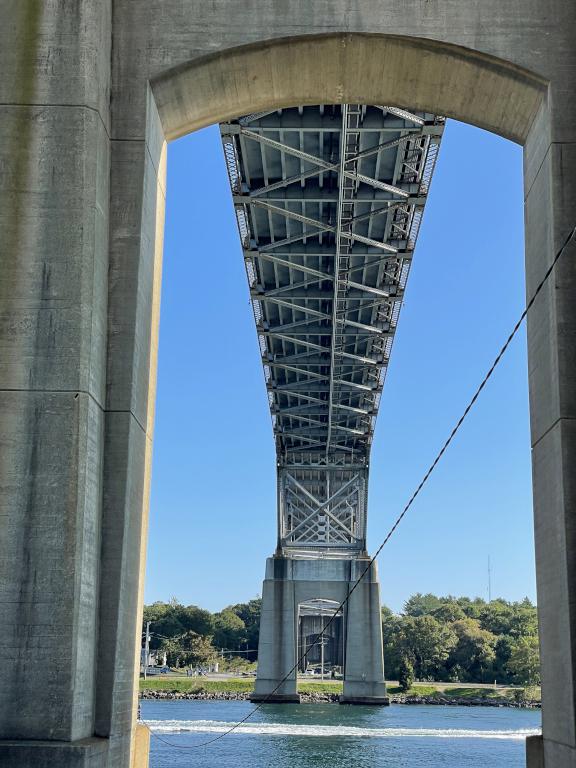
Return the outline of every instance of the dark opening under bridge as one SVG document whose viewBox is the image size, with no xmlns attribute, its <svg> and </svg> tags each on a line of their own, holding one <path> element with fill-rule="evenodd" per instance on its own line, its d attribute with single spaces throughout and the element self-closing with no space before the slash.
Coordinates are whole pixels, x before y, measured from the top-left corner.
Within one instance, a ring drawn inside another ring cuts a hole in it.
<svg viewBox="0 0 576 768">
<path fill-rule="evenodd" d="M 295 664 L 302 651 L 298 643 L 301 606 L 314 599 L 342 600 L 366 563 L 367 488 L 371 442 L 409 271 L 443 130 L 444 118 L 396 107 L 346 104 L 301 106 L 251 114 L 220 125 L 224 150 L 255 318 L 276 444 L 278 483 L 278 540 L 275 555 L 268 562 L 264 588 L 258 675 L 254 700 L 297 701 Z M 343 640 L 344 702 L 386 703 L 380 619 L 379 585 L 374 564 L 344 608 Z"/>
</svg>

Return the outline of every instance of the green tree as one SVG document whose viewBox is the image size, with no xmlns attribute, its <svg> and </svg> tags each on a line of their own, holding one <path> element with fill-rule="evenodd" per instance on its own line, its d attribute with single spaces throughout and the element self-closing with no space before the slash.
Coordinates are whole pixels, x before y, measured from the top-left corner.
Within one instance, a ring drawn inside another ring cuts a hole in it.
<svg viewBox="0 0 576 768">
<path fill-rule="evenodd" d="M 209 636 L 202 636 L 190 630 L 177 637 L 163 640 L 161 648 L 166 651 L 169 665 L 175 667 L 204 665 L 216 660 L 216 652 L 212 644 L 212 638 Z"/>
<path fill-rule="evenodd" d="M 186 631 L 192 631 L 199 635 L 206 636 L 213 634 L 214 630 L 214 617 L 208 610 L 200 608 L 195 605 L 190 605 L 185 607 L 178 604 L 175 608 L 175 612 L 180 622 Z"/>
<path fill-rule="evenodd" d="M 399 686 L 402 692 L 406 692 L 410 689 L 414 682 L 414 671 L 413 666 L 410 660 L 404 656 L 401 659 L 399 666 L 398 675 Z"/>
<path fill-rule="evenodd" d="M 457 639 L 451 627 L 443 625 L 431 616 L 404 617 L 402 624 L 404 650 L 413 662 L 416 679 L 425 679 L 438 676 L 456 643 Z"/>
<path fill-rule="evenodd" d="M 436 620 L 443 624 L 448 624 L 466 617 L 466 615 L 458 603 L 454 601 L 447 601 L 442 603 L 439 607 L 434 609 L 431 614 Z"/>
<path fill-rule="evenodd" d="M 143 611 L 143 620 L 145 625 L 147 621 L 154 622 L 163 617 L 164 617 L 171 607 L 168 603 L 158 601 L 150 605 L 145 605 Z"/>
<path fill-rule="evenodd" d="M 495 679 L 501 683 L 508 683 L 512 682 L 512 676 L 508 668 L 508 662 L 510 658 L 511 652 L 515 639 L 509 635 L 502 635 L 497 638 L 495 646 L 495 659 L 493 665 L 493 670 L 490 674 L 490 679 Z"/>
<path fill-rule="evenodd" d="M 247 642 L 247 635 L 245 623 L 238 615 L 229 609 L 226 609 L 214 616 L 214 626 L 215 630 L 214 637 L 214 645 L 219 648 L 238 650 Z"/>
<path fill-rule="evenodd" d="M 384 621 L 390 618 L 394 615 L 392 610 L 387 606 L 385 605 L 381 605 L 381 619 L 384 624 Z"/>
<path fill-rule="evenodd" d="M 404 605 L 404 612 L 406 615 L 416 617 L 430 614 L 436 609 L 440 607 L 441 603 L 439 598 L 429 593 L 424 595 L 420 593 L 415 593 Z"/>
<path fill-rule="evenodd" d="M 248 648 L 253 650 L 253 653 L 247 655 L 251 661 L 257 658 L 257 652 L 259 640 L 260 620 L 262 602 L 261 598 L 255 598 L 246 603 L 232 605 L 225 609 L 233 612 L 244 622 L 246 629 L 246 641 Z"/>
<path fill-rule="evenodd" d="M 157 602 L 149 606 L 144 606 L 144 615 L 143 632 L 147 621 L 151 621 L 151 635 L 150 648 L 155 649 L 160 647 L 163 640 L 178 637 L 189 631 L 205 636 L 212 635 L 214 631 L 214 618 L 210 612 L 195 605 L 183 606 L 176 598 L 172 598 L 169 603 Z"/>
<path fill-rule="evenodd" d="M 508 661 L 508 668 L 516 683 L 528 685 L 536 685 L 540 684 L 540 670 L 539 647 L 538 638 L 532 635 L 521 637 L 513 642 L 511 649 L 510 657 Z"/>
<path fill-rule="evenodd" d="M 467 617 L 477 619 L 483 609 L 486 605 L 486 602 L 482 599 L 478 597 L 473 599 L 466 597 L 460 597 L 455 600 L 462 609 Z"/>
<path fill-rule="evenodd" d="M 480 611 L 477 618 L 480 624 L 481 628 L 496 635 L 500 635 L 509 634 L 513 612 L 513 608 L 511 604 L 503 600 L 499 599 L 486 604 Z"/>
<path fill-rule="evenodd" d="M 202 665 L 213 662 L 216 658 L 216 651 L 212 644 L 212 638 L 209 636 L 202 636 L 190 631 L 183 637 L 183 646 L 185 653 L 184 663 L 187 665 Z"/>
<path fill-rule="evenodd" d="M 174 638 L 163 638 L 159 644 L 159 649 L 166 652 L 167 662 L 168 666 L 173 667 L 180 667 L 183 652 L 178 640 Z"/>
<path fill-rule="evenodd" d="M 473 682 L 485 682 L 488 670 L 492 668 L 495 657 L 495 647 L 497 639 L 492 633 L 482 629 L 478 621 L 469 617 L 455 622 L 451 625 L 451 629 L 455 633 L 457 640 L 451 652 L 448 662 L 448 669 L 457 665 L 465 671 L 466 681 Z"/>
<path fill-rule="evenodd" d="M 147 620 L 151 622 L 151 638 L 150 645 L 151 649 L 157 649 L 161 647 L 164 639 L 171 638 L 181 635 L 186 631 L 186 627 L 182 624 L 178 615 L 177 608 L 178 604 L 173 601 L 169 603 L 156 602 L 150 606 L 144 606 L 144 631 Z"/>
<path fill-rule="evenodd" d="M 513 604 L 513 611 L 510 623 L 510 634 L 515 637 L 530 636 L 538 636 L 538 624 L 537 607 L 531 603 L 531 601 L 526 597 L 523 601 Z"/>
<path fill-rule="evenodd" d="M 400 664 L 405 653 L 404 634 L 402 628 L 404 617 L 398 616 L 392 614 L 383 618 L 382 625 L 384 658 L 386 673 L 388 679 L 397 679 L 399 674 Z"/>
</svg>

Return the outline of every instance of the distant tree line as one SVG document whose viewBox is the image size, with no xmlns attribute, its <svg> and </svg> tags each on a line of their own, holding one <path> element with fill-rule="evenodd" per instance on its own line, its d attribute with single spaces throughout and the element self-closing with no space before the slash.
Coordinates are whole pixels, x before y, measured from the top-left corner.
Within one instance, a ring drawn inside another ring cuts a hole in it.
<svg viewBox="0 0 576 768">
<path fill-rule="evenodd" d="M 476 598 L 416 594 L 407 601 L 401 614 L 394 614 L 388 607 L 382 606 L 382 620 L 386 674 L 388 679 L 398 679 L 405 688 L 414 680 L 515 683 L 525 685 L 536 685 L 540 683 L 537 613 L 536 608 L 527 598 L 519 602 L 510 602 L 500 599 L 489 602 Z M 222 649 L 233 651 L 249 651 L 238 656 L 251 662 L 257 658 L 261 604 L 261 598 L 230 606 L 215 614 L 194 605 L 184 606 L 174 599 L 168 603 L 158 602 L 144 607 L 144 625 L 150 620 L 152 633 L 150 648 L 166 651 L 168 663 L 172 667 L 195 666 L 213 662 Z"/>
<path fill-rule="evenodd" d="M 540 683 L 537 610 L 528 598 L 518 602 L 510 602 L 500 599 L 487 602 L 479 598 L 438 597 L 431 594 L 416 594 L 405 603 L 403 614 L 395 615 L 386 607 L 382 606 L 382 618 L 386 675 L 388 679 L 398 679 L 406 689 L 413 680 L 426 680 L 467 682 L 536 685 Z"/>
<path fill-rule="evenodd" d="M 196 666 L 213 662 L 221 650 L 242 651 L 241 657 L 249 661 L 256 660 L 257 654 L 261 606 L 261 599 L 257 598 L 248 602 L 229 606 L 216 614 L 194 605 L 184 606 L 173 598 L 169 603 L 157 602 L 144 607 L 143 624 L 143 632 L 147 622 L 151 622 L 150 650 L 158 649 L 167 653 L 167 663 L 173 667 Z"/>
</svg>

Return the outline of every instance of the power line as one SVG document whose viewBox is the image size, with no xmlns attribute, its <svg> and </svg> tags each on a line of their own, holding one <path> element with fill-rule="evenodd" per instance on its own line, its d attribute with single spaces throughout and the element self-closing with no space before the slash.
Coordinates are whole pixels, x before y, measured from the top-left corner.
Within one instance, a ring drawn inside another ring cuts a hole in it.
<svg viewBox="0 0 576 768">
<path fill-rule="evenodd" d="M 243 718 L 219 735 L 195 745 L 178 745 L 161 737 L 149 728 L 153 736 L 163 743 L 178 749 L 193 749 L 210 745 L 223 738 L 236 730 L 259 710 L 263 704 L 270 700 L 301 664 L 313 648 L 324 639 L 326 631 L 335 620 L 394 533 L 434 471 L 487 384 L 534 303 L 553 271 L 555 266 L 569 244 L 576 234 L 576 225 L 567 236 L 531 297 L 522 313 L 466 407 L 418 485 L 382 542 L 344 599 L 338 606 L 314 642 L 308 647 L 274 689 Z M 146 725 L 145 721 L 140 721 Z"/>
<path fill-rule="evenodd" d="M 244 654 L 253 653 L 257 652 L 257 649 L 236 650 L 226 649 L 220 649 L 221 652 L 227 654 Z"/>
</svg>

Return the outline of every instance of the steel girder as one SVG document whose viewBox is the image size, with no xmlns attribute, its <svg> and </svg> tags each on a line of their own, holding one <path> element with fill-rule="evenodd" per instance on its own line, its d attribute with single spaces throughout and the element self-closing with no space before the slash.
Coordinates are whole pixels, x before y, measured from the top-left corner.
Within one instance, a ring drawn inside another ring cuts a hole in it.
<svg viewBox="0 0 576 768">
<path fill-rule="evenodd" d="M 297 467 L 292 466 L 279 469 L 279 537 L 283 548 L 302 552 L 308 555 L 328 549 L 335 553 L 346 553 L 365 550 L 366 520 L 366 503 L 368 472 L 367 467 L 351 468 Z"/>
<path fill-rule="evenodd" d="M 274 429 L 279 473 L 279 538 L 282 546 L 293 550 L 333 552 L 365 548 L 366 488 L 370 449 L 381 394 L 415 244 L 443 130 L 443 118 L 394 107 L 348 104 L 298 107 L 250 115 L 220 126 L 256 323 Z"/>
</svg>

